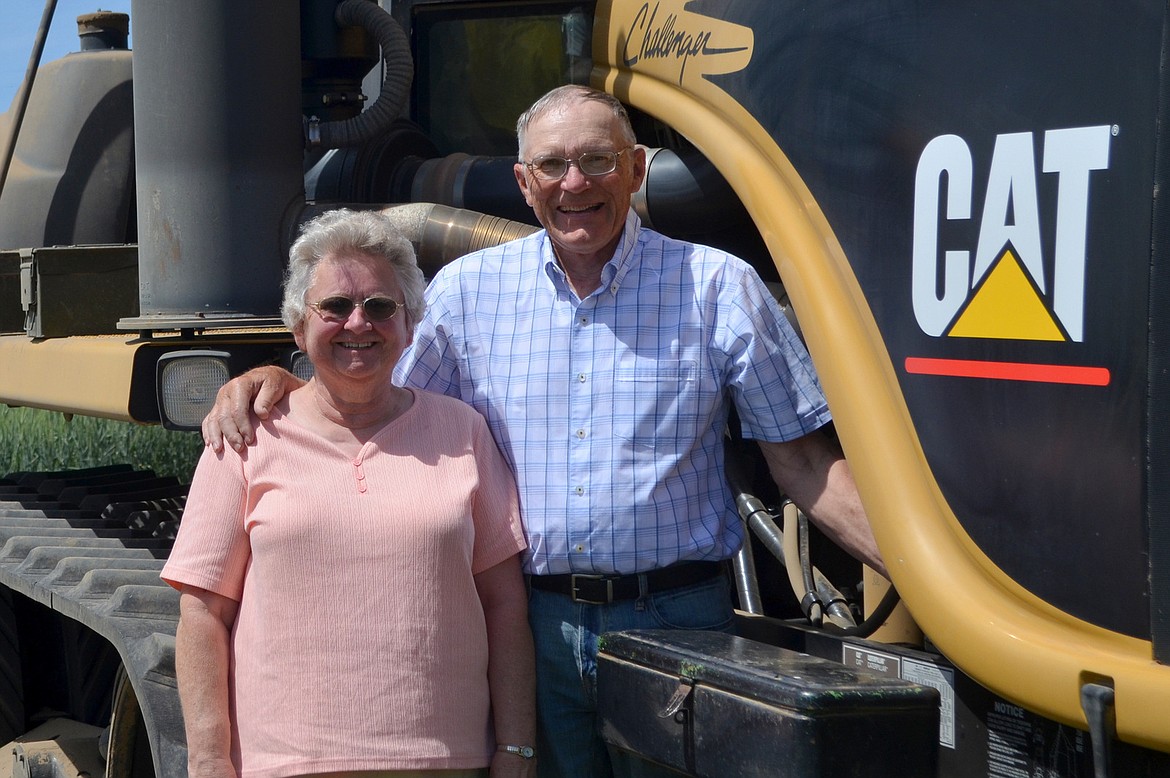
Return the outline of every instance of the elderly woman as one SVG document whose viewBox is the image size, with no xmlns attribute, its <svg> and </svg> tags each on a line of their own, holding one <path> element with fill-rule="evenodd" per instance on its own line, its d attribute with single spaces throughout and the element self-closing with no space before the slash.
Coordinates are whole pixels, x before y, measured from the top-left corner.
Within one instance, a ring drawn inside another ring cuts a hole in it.
<svg viewBox="0 0 1170 778">
<path fill-rule="evenodd" d="M 283 778 L 290 776 L 473 776 L 534 775 L 531 745 L 535 734 L 532 646 L 518 554 L 524 547 L 513 478 L 478 413 L 457 400 L 391 385 L 391 373 L 423 312 L 423 280 L 409 243 L 376 212 L 329 211 L 307 224 L 292 248 L 283 301 L 284 320 L 315 367 L 315 377 L 285 398 L 258 427 L 257 445 L 241 453 L 206 450 L 196 471 L 180 532 L 162 577 L 182 592 L 175 660 L 188 741 L 190 777 Z"/>
</svg>

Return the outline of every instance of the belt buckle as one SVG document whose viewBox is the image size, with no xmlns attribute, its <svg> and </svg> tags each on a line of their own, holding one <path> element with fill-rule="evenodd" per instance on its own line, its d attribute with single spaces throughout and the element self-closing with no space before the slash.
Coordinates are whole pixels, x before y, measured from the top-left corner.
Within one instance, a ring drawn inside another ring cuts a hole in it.
<svg viewBox="0 0 1170 778">
<path fill-rule="evenodd" d="M 598 574 L 571 574 L 570 579 L 570 594 L 572 601 L 577 603 L 598 605 L 609 604 L 613 602 L 613 582 L 612 578 Z M 580 596 L 579 591 L 579 580 L 584 581 L 605 581 L 605 600 L 595 600 Z"/>
</svg>

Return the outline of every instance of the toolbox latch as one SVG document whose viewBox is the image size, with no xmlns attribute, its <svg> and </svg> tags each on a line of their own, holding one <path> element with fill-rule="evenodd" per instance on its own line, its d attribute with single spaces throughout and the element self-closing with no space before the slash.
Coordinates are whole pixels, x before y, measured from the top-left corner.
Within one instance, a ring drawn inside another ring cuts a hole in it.
<svg viewBox="0 0 1170 778">
<path fill-rule="evenodd" d="M 686 678 L 679 678 L 679 685 L 663 710 L 658 713 L 658 718 L 674 718 L 678 720 L 680 712 L 685 708 L 689 707 L 689 703 L 694 691 L 694 683 L 692 679 Z"/>
<path fill-rule="evenodd" d="M 36 260 L 32 249 L 20 249 L 20 283 L 21 305 L 25 315 L 25 327 L 26 331 L 30 330 L 36 313 Z"/>
</svg>

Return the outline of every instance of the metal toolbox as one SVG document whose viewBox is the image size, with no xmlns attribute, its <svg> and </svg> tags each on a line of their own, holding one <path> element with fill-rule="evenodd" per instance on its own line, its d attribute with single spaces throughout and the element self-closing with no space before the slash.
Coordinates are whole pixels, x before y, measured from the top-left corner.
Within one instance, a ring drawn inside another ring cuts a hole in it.
<svg viewBox="0 0 1170 778">
<path fill-rule="evenodd" d="M 117 324 L 120 319 L 137 315 L 139 309 L 137 251 L 135 246 L 104 245 L 47 247 L 0 252 L 0 332 L 25 332 L 31 338 L 49 338 L 76 335 L 119 334 Z"/>
<path fill-rule="evenodd" d="M 610 744 L 686 773 L 717 778 L 736 776 L 768 776 L 772 778 L 928 778 L 937 775 L 938 693 L 935 689 L 848 668 L 835 662 L 720 632 L 639 630 L 602 635 L 598 671 L 598 703 L 603 722 L 603 735 Z"/>
</svg>

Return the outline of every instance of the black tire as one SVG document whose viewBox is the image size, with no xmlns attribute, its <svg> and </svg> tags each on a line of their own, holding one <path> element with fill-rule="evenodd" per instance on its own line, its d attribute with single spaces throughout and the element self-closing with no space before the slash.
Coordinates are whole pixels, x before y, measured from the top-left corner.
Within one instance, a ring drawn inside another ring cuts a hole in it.
<svg viewBox="0 0 1170 778">
<path fill-rule="evenodd" d="M 139 703 L 128 677 L 123 669 L 119 669 L 114 691 L 106 759 L 106 778 L 156 778 L 148 734 Z"/>
<path fill-rule="evenodd" d="M 0 743 L 9 743 L 25 731 L 25 718 L 21 659 L 16 617 L 14 613 L 11 591 L 4 587 L 0 587 Z"/>
</svg>

